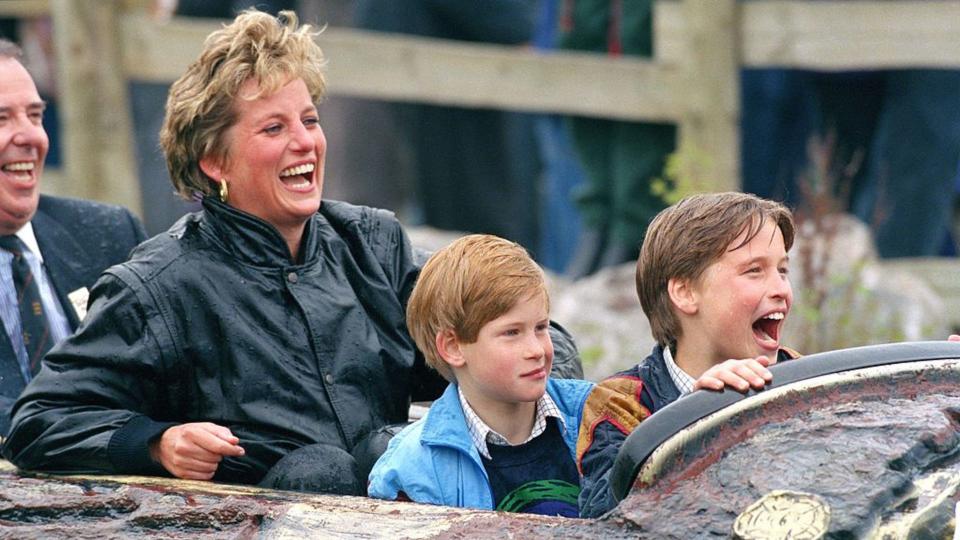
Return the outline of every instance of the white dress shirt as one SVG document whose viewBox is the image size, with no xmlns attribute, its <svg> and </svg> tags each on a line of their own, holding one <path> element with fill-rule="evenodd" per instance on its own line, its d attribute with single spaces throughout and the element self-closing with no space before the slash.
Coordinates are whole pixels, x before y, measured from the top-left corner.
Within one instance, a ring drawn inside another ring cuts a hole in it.
<svg viewBox="0 0 960 540">
<path fill-rule="evenodd" d="M 671 379 L 679 390 L 681 397 L 692 392 L 695 384 L 695 379 L 684 371 L 678 366 L 673 358 L 669 347 L 663 347 L 663 355 L 666 366 Z"/>
<path fill-rule="evenodd" d="M 483 457 L 492 460 L 487 443 L 505 446 L 517 446 L 528 442 L 545 431 L 547 418 L 553 417 L 558 420 L 561 431 L 566 430 L 565 422 L 561 413 L 549 394 L 545 392 L 536 403 L 535 421 L 529 437 L 524 441 L 516 445 L 511 444 L 508 439 L 488 426 L 476 413 L 468 403 L 461 389 L 458 384 L 458 394 L 467 424 L 468 430 L 475 446 Z"/>
</svg>

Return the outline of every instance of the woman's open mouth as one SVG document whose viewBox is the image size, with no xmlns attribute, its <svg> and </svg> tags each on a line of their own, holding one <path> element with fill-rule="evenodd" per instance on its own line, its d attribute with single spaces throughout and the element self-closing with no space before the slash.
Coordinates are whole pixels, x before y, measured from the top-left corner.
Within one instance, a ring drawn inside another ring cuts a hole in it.
<svg viewBox="0 0 960 540">
<path fill-rule="evenodd" d="M 313 182 L 313 175 L 315 168 L 315 163 L 304 163 L 287 168 L 282 171 L 279 176 L 282 183 L 289 188 L 296 190 L 301 190 L 309 188 Z"/>
</svg>

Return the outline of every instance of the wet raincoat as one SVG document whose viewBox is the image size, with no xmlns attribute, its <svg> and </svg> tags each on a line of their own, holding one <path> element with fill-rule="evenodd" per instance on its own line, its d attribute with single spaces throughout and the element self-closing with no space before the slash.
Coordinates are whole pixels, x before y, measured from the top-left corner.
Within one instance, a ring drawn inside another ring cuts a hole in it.
<svg viewBox="0 0 960 540">
<path fill-rule="evenodd" d="M 350 451 L 372 428 L 406 420 L 410 399 L 426 400 L 438 397 L 447 383 L 425 365 L 405 327 L 405 306 L 420 268 L 399 222 L 389 212 L 327 200 L 305 227 L 299 263 L 292 264 L 286 243 L 272 225 L 207 197 L 202 211 L 185 216 L 169 230 L 139 246 L 128 262 L 107 270 L 92 289 L 89 313 L 77 333 L 47 355 L 45 365 L 16 404 L 12 429 L 2 454 L 22 468 L 61 472 L 168 474 L 149 457 L 148 444 L 171 425 L 205 420 L 229 427 L 247 454 L 222 460 L 214 480 L 255 484 L 282 455 L 308 444 L 322 442 Z"/>
</svg>

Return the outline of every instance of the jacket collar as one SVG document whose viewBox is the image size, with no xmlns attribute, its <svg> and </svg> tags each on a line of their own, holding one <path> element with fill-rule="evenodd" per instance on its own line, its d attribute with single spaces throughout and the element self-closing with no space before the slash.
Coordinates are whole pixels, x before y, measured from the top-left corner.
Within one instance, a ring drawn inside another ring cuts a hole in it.
<svg viewBox="0 0 960 540">
<path fill-rule="evenodd" d="M 280 266 L 305 265 L 314 261 L 318 255 L 318 244 L 312 240 L 317 233 L 317 221 L 325 219 L 317 213 L 307 221 L 301 241 L 301 262 L 291 261 L 291 255 L 285 240 L 277 229 L 271 224 L 257 217 L 222 202 L 211 195 L 201 200 L 205 212 L 202 218 L 202 227 L 208 231 L 213 241 L 240 260 L 259 266 Z"/>
<path fill-rule="evenodd" d="M 432 404 L 424 420 L 424 427 L 421 434 L 421 440 L 422 444 L 451 447 L 473 456 L 478 463 L 480 459 L 479 453 L 473 443 L 467 427 L 466 420 L 459 399 L 457 384 L 451 383 L 447 387 L 442 396 Z"/>
<path fill-rule="evenodd" d="M 447 387 L 442 396 L 433 402 L 426 416 L 423 420 L 424 426 L 420 436 L 421 443 L 426 445 L 445 446 L 457 449 L 472 456 L 480 464 L 480 454 L 473 442 L 460 400 L 458 388 L 455 383 L 450 383 Z M 549 395 L 559 412 L 561 430 L 565 432 L 570 418 L 566 416 L 565 407 L 559 403 L 560 396 L 555 381 L 548 379 L 545 394 Z"/>
<path fill-rule="evenodd" d="M 679 398 L 680 396 L 680 391 L 670 377 L 663 355 L 663 347 L 658 344 L 654 348 L 648 360 L 642 363 L 642 369 L 647 370 L 648 376 L 641 376 L 645 383 L 651 387 L 651 395 L 654 401 L 652 412 L 656 411 Z"/>
</svg>

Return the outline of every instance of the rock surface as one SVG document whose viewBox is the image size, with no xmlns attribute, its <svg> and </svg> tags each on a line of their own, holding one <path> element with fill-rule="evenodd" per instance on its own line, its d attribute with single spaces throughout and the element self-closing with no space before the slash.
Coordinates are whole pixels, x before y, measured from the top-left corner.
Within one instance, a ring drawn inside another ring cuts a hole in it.
<svg viewBox="0 0 960 540">
<path fill-rule="evenodd" d="M 651 457 L 629 497 L 608 518 L 635 526 L 639 537 L 680 539 L 729 535 L 738 515 L 768 493 L 780 491 L 809 495 L 825 503 L 830 514 L 828 538 L 944 538 L 953 535 L 953 515 L 960 487 L 960 364 L 952 360 L 877 368 L 844 376 L 824 377 L 818 386 L 807 380 L 767 398 L 761 393 L 743 408 L 716 421 L 701 420 L 677 436 L 678 448 L 657 458 Z M 789 538 L 807 538 L 797 528 Z"/>
<path fill-rule="evenodd" d="M 353 539 L 360 538 L 409 539 L 458 538 L 482 539 L 525 538 L 630 538 L 630 534 L 613 524 L 573 519 L 502 513 L 376 500 L 358 497 L 313 495 L 240 486 L 144 477 L 48 476 L 18 475 L 8 462 L 0 461 L 0 538 L 21 539 L 213 539 L 280 539 L 301 540 L 306 538 Z"/>
</svg>

